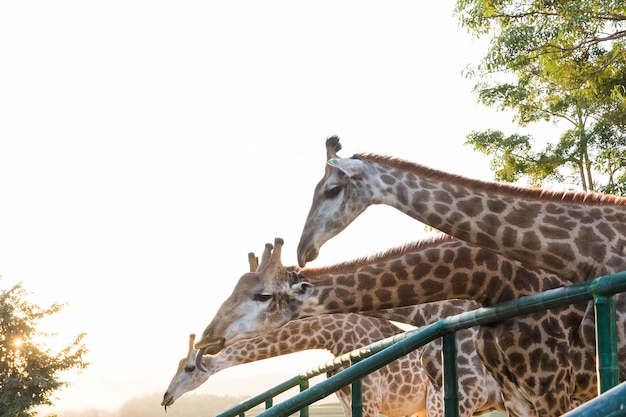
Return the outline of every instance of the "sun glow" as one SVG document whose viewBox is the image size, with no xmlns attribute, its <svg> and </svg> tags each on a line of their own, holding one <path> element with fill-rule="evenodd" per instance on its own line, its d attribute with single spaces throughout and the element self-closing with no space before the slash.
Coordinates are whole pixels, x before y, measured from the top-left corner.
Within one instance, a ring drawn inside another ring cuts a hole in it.
<svg viewBox="0 0 626 417">
<path fill-rule="evenodd" d="M 19 349 L 22 345 L 23 345 L 24 341 L 21 337 L 16 337 L 13 341 L 13 343 L 12 343 L 14 347 Z"/>
</svg>

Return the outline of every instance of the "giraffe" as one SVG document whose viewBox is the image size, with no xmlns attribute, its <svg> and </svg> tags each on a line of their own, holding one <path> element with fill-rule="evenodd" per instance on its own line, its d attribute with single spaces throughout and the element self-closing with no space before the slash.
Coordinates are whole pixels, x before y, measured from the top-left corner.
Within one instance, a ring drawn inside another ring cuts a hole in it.
<svg viewBox="0 0 626 417">
<path fill-rule="evenodd" d="M 402 159 L 372 154 L 356 154 L 350 158 L 341 158 L 337 154 L 341 149 L 339 138 L 334 136 L 326 140 L 326 164 L 324 176 L 315 187 L 312 203 L 304 225 L 297 251 L 298 262 L 300 266 L 316 258 L 322 245 L 343 230 L 370 205 L 386 204 L 423 223 L 457 238 L 487 248 L 512 259 L 553 272 L 574 283 L 626 270 L 626 198 L 594 193 L 558 192 L 518 187 L 508 184 L 479 181 L 430 168 Z M 588 302 L 584 316 L 581 334 L 586 347 L 595 355 L 595 324 L 593 318 L 593 304 Z M 615 299 L 619 313 L 626 311 L 626 294 L 616 294 Z M 626 337 L 624 326 L 617 326 L 618 338 L 622 342 Z M 624 380 L 624 365 L 621 365 L 621 380 Z"/>
<path fill-rule="evenodd" d="M 207 355 L 202 357 L 203 372 L 194 365 L 197 351 L 193 349 L 195 334 L 190 335 L 187 356 L 179 361 L 178 368 L 165 393 L 161 404 L 166 409 L 185 393 L 197 388 L 216 373 L 229 367 L 309 349 L 326 349 L 335 357 L 397 334 L 403 330 L 384 319 L 351 313 L 316 316 L 292 321 L 259 337 L 241 341 L 227 347 L 215 356 Z M 415 416 L 443 416 L 441 389 L 441 359 L 435 348 L 411 353 L 363 378 L 363 416 L 378 417 L 380 413 L 388 417 Z M 504 410 L 497 383 L 486 371 L 474 351 L 459 367 L 460 389 L 463 400 L 460 405 L 461 416 L 470 416 L 494 410 Z M 453 315 L 473 306 L 467 299 L 403 308 L 389 311 L 389 315 L 410 316 L 417 322 L 432 321 L 432 312 Z M 347 416 L 351 415 L 351 397 L 349 387 L 344 387 L 337 395 Z M 431 383 L 431 377 L 421 363 L 420 354 L 428 356 L 425 360 L 438 384 L 434 387 Z M 467 343 L 473 344 L 473 335 L 470 331 L 467 338 L 460 339 L 459 344 Z"/>
<path fill-rule="evenodd" d="M 321 268 L 285 268 L 280 259 L 283 241 L 277 237 L 271 257 L 254 273 L 247 273 L 240 278 L 231 295 L 223 303 L 195 346 L 202 353 L 214 354 L 236 341 L 251 338 L 294 319 L 325 314 L 353 312 L 367 312 L 450 299 L 470 299 L 484 307 L 564 285 L 569 282 L 540 268 L 529 267 L 484 248 L 446 236 L 434 239 L 404 246 L 373 257 Z M 581 340 L 579 329 L 586 302 L 506 321 L 496 325 L 481 326 L 475 344 L 477 354 L 500 387 L 507 412 L 512 416 L 559 415 L 596 395 L 596 372 L 594 358 Z M 622 328 L 626 322 L 626 317 L 620 315 Z"/>
<path fill-rule="evenodd" d="M 357 154 L 350 158 L 340 158 L 336 153 L 341 150 L 340 138 L 333 136 L 326 140 L 327 162 L 324 176 L 316 186 L 311 207 L 305 222 L 297 250 L 298 262 L 301 267 L 318 256 L 320 246 L 344 229 L 370 205 L 385 204 L 395 208 L 415 219 L 459 239 L 487 248 L 512 259 L 553 272 L 573 282 L 578 282 L 626 270 L 626 199 L 602 194 L 571 192 L 553 192 L 475 180 L 432 169 L 402 159 L 370 154 Z"/>
</svg>

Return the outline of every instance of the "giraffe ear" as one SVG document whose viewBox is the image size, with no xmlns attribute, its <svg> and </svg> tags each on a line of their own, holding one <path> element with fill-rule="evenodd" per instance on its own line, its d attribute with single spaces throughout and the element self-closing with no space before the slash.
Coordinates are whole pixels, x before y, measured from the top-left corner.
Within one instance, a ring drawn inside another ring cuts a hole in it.
<svg viewBox="0 0 626 417">
<path fill-rule="evenodd" d="M 347 158 L 332 158 L 327 161 L 327 164 L 331 166 L 339 169 L 343 172 L 349 177 L 357 177 L 361 175 L 363 168 L 363 161 L 359 159 Z"/>
<path fill-rule="evenodd" d="M 302 301 L 306 300 L 311 294 L 313 290 L 313 285 L 305 281 L 303 281 L 291 285 L 291 293 L 297 300 Z"/>
</svg>

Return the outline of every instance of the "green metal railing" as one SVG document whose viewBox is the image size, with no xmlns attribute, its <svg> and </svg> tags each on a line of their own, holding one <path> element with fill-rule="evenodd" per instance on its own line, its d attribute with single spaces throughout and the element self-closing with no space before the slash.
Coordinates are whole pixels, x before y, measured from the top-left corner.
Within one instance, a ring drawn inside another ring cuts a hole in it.
<svg viewBox="0 0 626 417">
<path fill-rule="evenodd" d="M 354 362 L 350 367 L 259 414 L 258 417 L 284 417 L 305 409 L 313 403 L 354 382 L 431 341 L 440 337 L 443 341 L 444 391 L 444 411 L 446 416 L 458 416 L 458 387 L 456 363 L 456 331 L 475 326 L 488 324 L 547 309 L 590 300 L 595 300 L 598 383 L 599 393 L 604 393 L 619 384 L 619 364 L 617 356 L 617 335 L 614 294 L 626 291 L 626 271 L 585 282 L 551 290 L 489 307 L 485 307 L 446 318 L 432 324 L 389 338 L 335 359 L 318 368 L 302 373 L 288 381 L 220 414 L 219 417 L 233 417 L 302 382 L 329 370 L 326 365 L 336 368 L 350 362 Z M 353 390 L 353 404 L 361 398 L 356 398 Z M 354 417 L 360 416 L 360 410 L 356 410 Z M 307 410 L 300 414 L 307 417 Z M 575 414 L 579 416 L 588 414 Z"/>
</svg>

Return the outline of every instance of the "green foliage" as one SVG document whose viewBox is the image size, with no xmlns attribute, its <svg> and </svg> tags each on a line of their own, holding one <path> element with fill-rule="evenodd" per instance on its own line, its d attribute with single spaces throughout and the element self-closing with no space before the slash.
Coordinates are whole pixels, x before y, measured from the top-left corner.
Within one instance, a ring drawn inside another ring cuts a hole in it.
<svg viewBox="0 0 626 417">
<path fill-rule="evenodd" d="M 56 303 L 47 308 L 42 308 L 25 300 L 27 293 L 22 287 L 20 283 L 7 290 L 0 290 L 0 408 L 3 416 L 24 417 L 33 415 L 32 408 L 41 405 L 51 405 L 51 397 L 54 392 L 69 384 L 59 379 L 60 373 L 72 369 L 83 370 L 87 365 L 82 358 L 87 351 L 82 342 L 84 334 L 78 335 L 73 342 L 58 352 L 53 352 L 43 343 L 44 339 L 53 335 L 38 331 L 37 326 L 40 320 L 61 310 L 63 305 Z"/>
<path fill-rule="evenodd" d="M 476 37 L 491 35 L 491 43 L 487 54 L 476 68 L 469 69 L 466 75 L 482 79 L 474 86 L 480 103 L 502 110 L 513 110 L 515 121 L 521 126 L 540 121 L 565 122 L 570 126 L 557 141 L 552 137 L 551 144 L 541 151 L 532 151 L 527 137 L 520 143 L 521 149 L 514 149 L 515 142 L 523 138 L 519 135 L 497 137 L 496 132 L 475 132 L 468 136 L 468 144 L 477 150 L 494 156 L 493 168 L 497 178 L 503 180 L 515 180 L 522 176 L 528 177 L 534 186 L 563 175 L 563 168 L 574 171 L 578 182 L 584 189 L 624 194 L 625 155 L 624 142 L 626 126 L 626 2 L 606 0 L 541 1 L 519 2 L 511 0 L 458 0 L 456 10 L 462 24 Z M 603 180 L 598 183 L 594 175 L 599 173 Z"/>
<path fill-rule="evenodd" d="M 458 0 L 455 11 L 459 17 L 461 24 L 477 37 L 488 35 L 492 36 L 491 48 L 480 67 L 488 72 L 525 67 L 542 70 L 535 75 L 540 76 L 551 72 L 568 71 L 554 78 L 566 78 L 573 83 L 579 85 L 599 73 L 605 73 L 615 65 L 624 60 L 625 42 L 626 3 L 620 0 L 588 0 L 548 1 L 538 0 L 523 2 L 508 0 Z M 578 63 L 571 68 L 568 63 Z"/>
<path fill-rule="evenodd" d="M 500 131 L 487 130 L 483 132 L 474 132 L 468 135 L 466 145 L 472 146 L 476 150 L 492 157 L 491 162 L 491 169 L 495 174 L 497 180 L 507 182 L 517 182 L 523 175 L 529 179 L 532 186 L 539 186 L 546 181 L 561 181 L 565 180 L 558 168 L 567 160 L 563 149 L 555 149 L 550 144 L 545 150 L 538 152 L 532 151 L 532 136 L 514 134 L 507 137 Z"/>
</svg>

